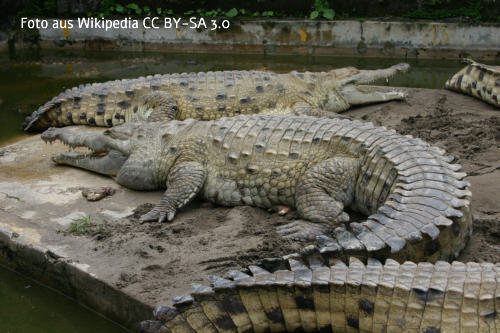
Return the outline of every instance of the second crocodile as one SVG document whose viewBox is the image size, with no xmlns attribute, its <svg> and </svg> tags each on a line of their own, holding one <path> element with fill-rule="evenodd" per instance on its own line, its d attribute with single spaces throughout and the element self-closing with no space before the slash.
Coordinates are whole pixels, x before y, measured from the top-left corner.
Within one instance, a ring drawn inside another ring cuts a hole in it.
<svg viewBox="0 0 500 333">
<path fill-rule="evenodd" d="M 199 120 L 213 120 L 223 117 L 245 114 L 285 114 L 289 113 L 325 116 L 334 112 L 341 112 L 355 105 L 402 99 L 406 96 L 402 91 L 381 92 L 374 88 L 359 85 L 392 76 L 399 72 L 407 71 L 410 65 L 402 63 L 385 69 L 375 70 L 359 70 L 353 67 L 340 68 L 326 72 L 293 72 L 286 74 L 258 71 L 223 71 L 219 72 L 168 74 L 82 85 L 65 91 L 40 107 L 28 117 L 23 125 L 24 131 L 40 131 L 52 126 L 59 127 L 76 124 L 84 124 L 109 127 L 128 121 L 136 121 L 149 120 L 154 121 L 191 118 Z"/>
</svg>

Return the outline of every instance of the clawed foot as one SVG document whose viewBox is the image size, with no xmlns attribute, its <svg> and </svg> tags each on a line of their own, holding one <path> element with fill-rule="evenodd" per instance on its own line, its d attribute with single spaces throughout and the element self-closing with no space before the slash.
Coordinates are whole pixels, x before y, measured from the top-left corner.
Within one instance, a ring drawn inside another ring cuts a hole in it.
<svg viewBox="0 0 500 333">
<path fill-rule="evenodd" d="M 155 206 L 152 210 L 142 216 L 141 216 L 139 220 L 141 224 L 145 222 L 155 222 L 157 221 L 162 223 L 166 221 L 170 222 L 174 219 L 175 215 L 175 209 L 171 208 L 167 208 L 161 209 Z"/>
<path fill-rule="evenodd" d="M 308 241 L 315 240 L 317 236 L 323 235 L 327 230 L 327 226 L 323 224 L 308 222 L 302 220 L 299 220 L 277 227 L 277 231 L 280 236 L 284 238 L 293 240 L 298 241 Z"/>
</svg>

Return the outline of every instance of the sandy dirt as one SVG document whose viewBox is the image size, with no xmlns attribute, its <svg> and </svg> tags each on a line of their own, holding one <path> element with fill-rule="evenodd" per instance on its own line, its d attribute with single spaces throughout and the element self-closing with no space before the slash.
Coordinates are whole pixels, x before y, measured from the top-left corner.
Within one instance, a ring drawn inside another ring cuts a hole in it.
<svg viewBox="0 0 500 333">
<path fill-rule="evenodd" d="M 198 200 L 183 208 L 172 223 L 139 223 L 138 217 L 149 210 L 161 196 L 161 192 L 139 193 L 121 188 L 110 180 L 92 176 L 84 171 L 54 166 L 49 159 L 51 151 L 64 151 L 63 145 L 45 146 L 35 136 L 29 143 L 45 154 L 33 153 L 31 159 L 15 152 L 21 146 L 13 146 L 3 151 L 4 164 L 0 163 L 0 182 L 15 178 L 21 183 L 31 184 L 36 179 L 67 183 L 67 187 L 58 189 L 63 194 L 68 193 L 68 202 L 56 209 L 45 202 L 27 208 L 22 198 L 0 208 L 12 215 L 24 216 L 19 222 L 18 228 L 35 229 L 42 245 L 61 250 L 62 256 L 90 266 L 88 270 L 111 285 L 152 306 L 168 303 L 173 296 L 190 292 L 189 283 L 207 283 L 207 276 L 214 274 L 224 274 L 231 269 L 239 269 L 261 258 L 289 254 L 303 248 L 307 243 L 290 242 L 279 238 L 275 230 L 276 226 L 287 223 L 296 217 L 294 212 L 284 216 L 251 207 L 222 208 Z M 472 185 L 474 230 L 470 243 L 459 259 L 465 261 L 487 261 L 500 262 L 500 202 L 497 198 L 500 191 L 500 110 L 475 99 L 445 90 L 407 89 L 409 96 L 405 102 L 392 102 L 362 107 L 347 111 L 345 115 L 395 129 L 401 133 L 416 136 L 445 149 L 462 164 Z M 93 220 L 85 235 L 77 236 L 68 232 L 60 223 L 42 225 L 40 221 L 55 220 L 55 215 L 65 216 L 75 211 L 86 211 Z M 75 183 L 89 184 L 91 177 L 93 186 L 110 186 L 116 189 L 116 194 L 96 202 L 88 202 L 80 195 L 76 197 L 69 192 L 79 190 Z M 22 215 L 28 210 L 38 213 L 36 217 Z M 11 157 L 18 167 L 14 169 L 8 161 Z M 124 217 L 127 210 L 133 215 Z"/>
<path fill-rule="evenodd" d="M 302 244 L 282 239 L 276 233 L 276 227 L 289 222 L 294 217 L 294 213 L 284 217 L 257 208 L 244 206 L 231 209 L 213 206 L 208 203 L 197 200 L 181 210 L 172 223 L 139 223 L 139 217 L 149 211 L 154 205 L 144 204 L 137 207 L 132 216 L 124 219 L 118 224 L 108 224 L 102 232 L 94 236 L 96 243 L 95 251 L 106 253 L 120 251 L 125 254 L 138 258 L 138 270 L 132 272 L 124 270 L 119 276 L 116 286 L 133 294 L 138 293 L 150 303 L 164 301 L 179 293 L 185 292 L 189 284 L 195 282 L 207 284 L 207 275 L 225 275 L 229 269 L 239 269 L 266 257 L 274 257 L 292 253 L 302 248 Z M 130 244 L 135 249 L 131 251 Z"/>
</svg>

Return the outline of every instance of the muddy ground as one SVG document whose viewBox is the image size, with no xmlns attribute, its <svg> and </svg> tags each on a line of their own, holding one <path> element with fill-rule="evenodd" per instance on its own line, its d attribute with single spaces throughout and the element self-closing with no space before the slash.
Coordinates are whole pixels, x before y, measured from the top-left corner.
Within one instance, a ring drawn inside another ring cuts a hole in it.
<svg viewBox="0 0 500 333">
<path fill-rule="evenodd" d="M 155 242 L 144 247 L 139 256 L 146 258 L 152 254 L 165 256 L 165 263 L 145 266 L 138 272 L 131 274 L 124 272 L 117 283 L 120 288 L 141 288 L 140 293 L 151 300 L 158 301 L 170 294 L 165 289 L 179 290 L 179 284 L 185 285 L 194 281 L 203 281 L 205 276 L 212 274 L 224 274 L 230 269 L 241 268 L 261 258 L 276 256 L 292 253 L 307 244 L 283 240 L 276 234 L 275 227 L 296 218 L 294 212 L 284 217 L 251 207 L 238 207 L 229 209 L 197 201 L 182 210 L 173 223 L 167 224 L 148 223 L 140 225 L 136 218 L 150 209 L 151 205 L 138 206 L 135 214 L 124 223 L 108 228 L 108 234 L 99 243 L 96 251 L 120 251 L 125 243 L 132 240 L 142 233 L 150 235 Z M 468 180 L 472 183 L 473 201 L 474 233 L 468 246 L 459 259 L 463 261 L 481 261 L 500 262 L 500 201 L 496 199 L 500 191 L 500 112 L 491 106 L 468 97 L 444 90 L 410 89 L 407 102 L 393 102 L 354 109 L 344 114 L 351 117 L 373 122 L 377 125 L 393 128 L 402 133 L 418 137 L 443 148 L 455 157 L 469 175 Z M 169 254 L 172 245 L 179 249 L 182 260 Z M 224 256 L 215 256 L 210 252 L 212 247 L 224 249 Z M 165 288 L 160 299 L 155 288 Z M 241 250 L 241 242 L 247 243 L 251 246 Z"/>
<path fill-rule="evenodd" d="M 113 286 L 151 306 L 168 303 L 172 296 L 189 292 L 189 283 L 206 282 L 209 275 L 226 273 L 229 269 L 238 269 L 261 258 L 290 254 L 307 244 L 283 240 L 276 235 L 275 227 L 296 218 L 294 213 L 284 216 L 251 207 L 222 208 L 197 200 L 180 211 L 172 223 L 138 223 L 138 217 L 149 209 L 161 197 L 161 192 L 138 193 L 121 188 L 110 180 L 70 168 L 55 167 L 48 158 L 52 152 L 65 150 L 61 145 L 45 146 L 37 137 L 28 139 L 32 156 L 26 157 L 21 143 L 1 151 L 0 166 L 0 193 L 5 195 L 0 202 L 0 221 L 5 212 L 21 232 L 34 234 L 37 242 L 56 251 L 60 256 L 88 266 L 88 271 Z M 344 114 L 351 117 L 373 122 L 423 139 L 445 149 L 462 164 L 472 184 L 474 231 L 471 241 L 459 259 L 463 261 L 487 261 L 500 262 L 500 202 L 497 198 L 500 191 L 500 110 L 472 98 L 444 90 L 407 89 L 409 96 L 405 102 L 392 102 L 353 109 Z M 78 184 L 86 186 L 107 185 L 116 188 L 116 194 L 97 202 L 86 202 L 79 194 Z M 76 212 L 86 212 L 92 220 L 80 236 L 68 231 L 68 222 L 61 222 L 59 217 L 70 216 Z M 24 194 L 18 188 L 26 185 L 34 186 L 39 203 L 23 203 Z M 53 199 L 42 199 L 48 194 L 66 200 L 56 207 Z M 6 182 L 15 178 L 18 183 L 15 188 Z M 57 221 L 48 224 L 40 221 Z"/>
</svg>

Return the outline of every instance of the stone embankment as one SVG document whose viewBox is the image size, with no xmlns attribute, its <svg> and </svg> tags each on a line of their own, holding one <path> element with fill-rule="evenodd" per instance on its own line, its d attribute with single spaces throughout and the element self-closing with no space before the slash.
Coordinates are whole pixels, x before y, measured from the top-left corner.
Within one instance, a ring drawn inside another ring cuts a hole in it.
<svg viewBox="0 0 500 333">
<path fill-rule="evenodd" d="M 0 34 L 0 49 L 35 47 L 49 48 L 53 47 L 62 48 L 108 49 L 124 51 L 161 51 L 170 52 L 231 53 L 309 55 L 335 55 L 385 57 L 431 58 L 456 58 L 470 56 L 478 60 L 500 60 L 500 25 L 491 24 L 475 25 L 450 22 L 410 21 L 356 21 L 352 20 L 322 21 L 281 19 L 257 20 L 229 20 L 229 29 L 222 28 L 222 18 L 217 21 L 218 29 L 211 30 L 212 26 L 209 17 L 205 22 L 207 29 L 200 25 L 199 17 L 196 21 L 198 28 L 192 28 L 190 24 L 183 26 L 180 22 L 178 27 L 165 28 L 164 18 L 159 18 L 156 23 L 159 29 L 144 28 L 143 19 L 138 19 L 138 27 L 109 29 L 79 27 L 76 19 L 72 29 L 55 29 L 50 25 L 45 29 L 33 29 L 29 33 L 21 30 L 16 33 L 11 33 L 10 42 L 7 34 Z M 145 22 L 149 28 L 152 24 L 151 20 Z"/>
</svg>

